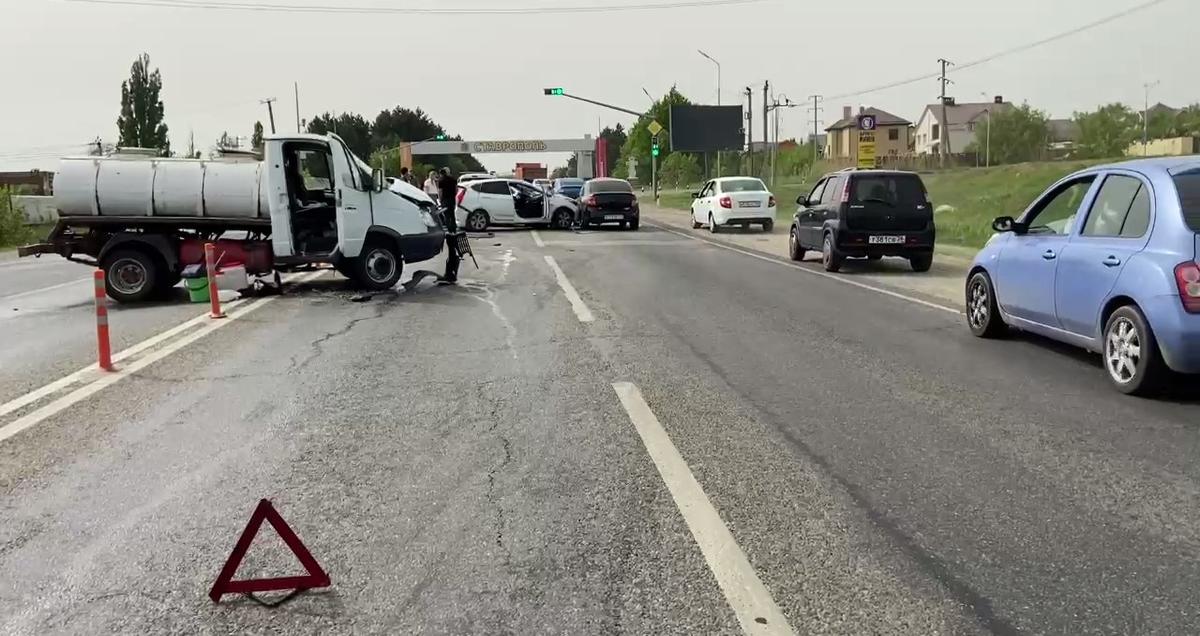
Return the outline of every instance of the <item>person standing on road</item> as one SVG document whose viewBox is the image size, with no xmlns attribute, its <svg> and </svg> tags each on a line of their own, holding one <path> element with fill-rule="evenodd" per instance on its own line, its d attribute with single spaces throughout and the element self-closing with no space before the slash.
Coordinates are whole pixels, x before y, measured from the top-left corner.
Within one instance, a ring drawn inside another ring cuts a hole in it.
<svg viewBox="0 0 1200 636">
<path fill-rule="evenodd" d="M 458 181 L 452 174 L 449 167 L 444 167 L 440 178 L 437 184 L 443 217 L 443 225 L 446 231 L 447 255 L 446 270 L 441 282 L 452 284 L 456 282 L 460 258 L 458 250 L 458 237 L 459 233 L 457 225 L 456 212 Z"/>
<path fill-rule="evenodd" d="M 400 173 L 400 179 L 406 183 L 415 187 L 417 186 L 415 179 L 408 167 L 402 167 Z"/>
<path fill-rule="evenodd" d="M 439 201 L 440 197 L 438 182 L 438 176 L 436 171 L 430 170 L 426 179 L 423 185 L 424 192 L 436 203 Z"/>
</svg>

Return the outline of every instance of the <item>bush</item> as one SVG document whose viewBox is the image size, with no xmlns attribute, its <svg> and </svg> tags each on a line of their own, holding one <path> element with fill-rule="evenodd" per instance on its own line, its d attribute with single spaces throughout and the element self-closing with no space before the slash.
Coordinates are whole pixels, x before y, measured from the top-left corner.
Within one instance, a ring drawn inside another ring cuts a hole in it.
<svg viewBox="0 0 1200 636">
<path fill-rule="evenodd" d="M 0 188 L 0 246 L 12 246 L 33 241 L 34 232 L 27 224 L 22 210 L 12 205 L 12 201 L 8 189 Z"/>
</svg>

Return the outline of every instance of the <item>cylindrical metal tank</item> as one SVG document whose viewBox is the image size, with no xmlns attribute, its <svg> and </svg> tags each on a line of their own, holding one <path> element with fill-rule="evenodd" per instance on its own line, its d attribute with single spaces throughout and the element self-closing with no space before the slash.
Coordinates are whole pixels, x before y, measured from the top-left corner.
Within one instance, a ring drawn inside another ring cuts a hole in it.
<svg viewBox="0 0 1200 636">
<path fill-rule="evenodd" d="M 261 161 L 231 160 L 198 160 L 130 157 L 81 157 L 63 159 L 55 179 L 55 204 L 61 216 L 156 216 L 234 218 L 241 219 L 270 218 Z"/>
</svg>

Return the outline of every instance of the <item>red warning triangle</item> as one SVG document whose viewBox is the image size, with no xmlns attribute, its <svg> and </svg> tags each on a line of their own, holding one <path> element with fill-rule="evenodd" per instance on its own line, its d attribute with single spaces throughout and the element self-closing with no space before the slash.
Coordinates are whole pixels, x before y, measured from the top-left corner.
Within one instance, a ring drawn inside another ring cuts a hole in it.
<svg viewBox="0 0 1200 636">
<path fill-rule="evenodd" d="M 261 499 L 210 591 L 209 595 L 214 603 L 218 603 L 223 595 L 232 593 L 249 594 L 255 592 L 290 590 L 303 590 L 326 587 L 331 584 L 329 577 L 301 541 L 267 499 Z M 308 575 L 264 579 L 232 580 L 234 575 L 264 520 L 269 522 L 307 571 Z"/>
</svg>

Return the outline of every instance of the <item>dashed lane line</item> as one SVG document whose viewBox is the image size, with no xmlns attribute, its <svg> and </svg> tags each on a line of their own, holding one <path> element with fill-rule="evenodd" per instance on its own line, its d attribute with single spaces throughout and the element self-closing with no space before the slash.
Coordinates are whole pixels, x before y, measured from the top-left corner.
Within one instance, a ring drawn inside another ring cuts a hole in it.
<svg viewBox="0 0 1200 636">
<path fill-rule="evenodd" d="M 761 635 L 794 634 L 786 618 L 717 511 L 635 384 L 627 382 L 617 382 L 612 385 L 666 486 L 735 616 L 746 634 Z"/>
<path fill-rule="evenodd" d="M 558 283 L 567 298 L 580 322 L 585 323 L 592 323 L 595 319 L 591 311 L 584 302 L 576 289 L 566 276 L 553 257 L 545 254 L 544 258 L 547 263 L 554 272 Z"/>
</svg>

